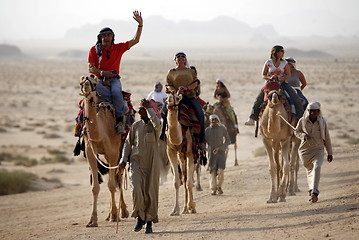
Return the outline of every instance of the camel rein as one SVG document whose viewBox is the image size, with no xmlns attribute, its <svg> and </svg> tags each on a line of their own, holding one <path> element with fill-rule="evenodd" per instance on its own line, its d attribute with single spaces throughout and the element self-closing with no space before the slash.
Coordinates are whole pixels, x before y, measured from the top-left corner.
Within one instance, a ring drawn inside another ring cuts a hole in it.
<svg viewBox="0 0 359 240">
<path fill-rule="evenodd" d="M 295 131 L 298 130 L 296 128 L 291 125 L 291 123 L 289 123 L 284 117 L 283 118 L 281 114 L 277 114 L 283 121 Z"/>
</svg>

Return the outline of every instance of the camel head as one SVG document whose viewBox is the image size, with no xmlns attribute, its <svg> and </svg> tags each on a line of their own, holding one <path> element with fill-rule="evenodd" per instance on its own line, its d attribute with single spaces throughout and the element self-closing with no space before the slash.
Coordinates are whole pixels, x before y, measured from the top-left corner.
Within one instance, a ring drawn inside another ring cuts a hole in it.
<svg viewBox="0 0 359 240">
<path fill-rule="evenodd" d="M 80 95 L 87 97 L 92 93 L 96 93 L 96 87 L 97 83 L 96 78 L 94 78 L 86 76 L 82 76 L 80 79 L 81 92 Z"/>
<path fill-rule="evenodd" d="M 267 92 L 268 102 L 269 106 L 272 107 L 273 107 L 281 103 L 281 100 L 282 94 L 280 90 L 279 91 L 277 90 L 271 90 L 273 91 Z"/>
<path fill-rule="evenodd" d="M 182 95 L 178 95 L 178 94 L 174 92 L 171 92 L 166 94 L 165 100 L 167 107 L 168 108 L 176 106 L 178 106 L 178 105 L 182 98 Z"/>
<path fill-rule="evenodd" d="M 203 106 L 203 108 L 204 112 L 209 115 L 213 114 L 214 110 L 214 106 L 212 105 L 208 102 Z"/>
</svg>

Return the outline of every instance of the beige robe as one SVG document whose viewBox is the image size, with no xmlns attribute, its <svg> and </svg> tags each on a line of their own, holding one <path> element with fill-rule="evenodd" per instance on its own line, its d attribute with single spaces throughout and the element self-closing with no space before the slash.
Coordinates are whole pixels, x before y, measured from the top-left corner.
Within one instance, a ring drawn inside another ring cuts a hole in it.
<svg viewBox="0 0 359 240">
<path fill-rule="evenodd" d="M 150 120 L 147 124 L 142 120 L 136 121 L 132 126 L 125 142 L 123 158 L 126 161 L 129 157 L 131 173 L 131 182 L 133 202 L 133 210 L 132 217 L 139 217 L 146 222 L 151 221 L 158 222 L 158 204 L 159 182 L 160 171 L 159 164 L 159 156 L 158 145 L 159 137 L 161 132 L 162 124 L 155 112 L 151 107 L 146 110 Z"/>
</svg>

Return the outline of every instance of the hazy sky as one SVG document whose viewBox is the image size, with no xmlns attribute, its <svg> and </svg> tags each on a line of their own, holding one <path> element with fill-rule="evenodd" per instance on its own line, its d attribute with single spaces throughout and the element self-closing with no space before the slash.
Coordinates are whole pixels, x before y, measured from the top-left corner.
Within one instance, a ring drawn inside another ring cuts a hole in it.
<svg viewBox="0 0 359 240">
<path fill-rule="evenodd" d="M 137 9 L 141 11 L 145 21 L 148 16 L 160 15 L 167 19 L 177 22 L 184 19 L 200 21 L 210 20 L 219 16 L 229 16 L 255 27 L 265 24 L 271 24 L 281 36 L 304 36 L 317 35 L 330 36 L 341 35 L 348 36 L 359 35 L 359 0 L 270 0 L 182 0 L 178 1 L 164 0 L 82 0 L 0 0 L 0 43 L 14 40 L 46 38 L 62 38 L 68 29 L 80 27 L 87 24 L 97 24 L 105 19 L 122 20 L 131 20 L 133 10 Z"/>
</svg>

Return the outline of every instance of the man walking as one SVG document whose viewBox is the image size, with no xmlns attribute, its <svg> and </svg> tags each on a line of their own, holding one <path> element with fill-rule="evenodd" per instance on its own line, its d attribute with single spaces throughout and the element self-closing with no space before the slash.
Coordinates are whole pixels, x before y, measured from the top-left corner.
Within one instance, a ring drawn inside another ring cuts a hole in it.
<svg viewBox="0 0 359 240">
<path fill-rule="evenodd" d="M 218 194 L 223 194 L 223 190 L 222 187 L 224 179 L 224 171 L 226 164 L 226 151 L 230 142 L 230 138 L 227 131 L 226 127 L 220 123 L 220 119 L 215 113 L 210 116 L 210 126 L 206 128 L 205 132 L 205 136 L 208 146 L 209 163 L 208 167 L 211 175 L 210 185 L 211 189 L 211 195 L 216 195 L 218 190 Z"/>
<path fill-rule="evenodd" d="M 322 116 L 321 110 L 320 108 L 321 106 L 319 102 L 313 102 L 308 104 L 307 108 L 303 116 L 299 121 L 296 128 L 295 134 L 301 141 L 299 149 L 299 155 L 307 172 L 307 180 L 309 188 L 309 194 L 311 197 L 309 201 L 314 202 L 318 202 L 319 189 L 319 185 L 321 169 L 322 164 L 324 160 L 324 147 L 327 152 L 327 159 L 329 163 L 333 160 L 331 141 L 326 121 Z"/>
</svg>

